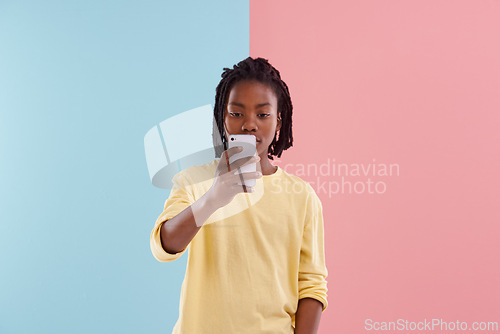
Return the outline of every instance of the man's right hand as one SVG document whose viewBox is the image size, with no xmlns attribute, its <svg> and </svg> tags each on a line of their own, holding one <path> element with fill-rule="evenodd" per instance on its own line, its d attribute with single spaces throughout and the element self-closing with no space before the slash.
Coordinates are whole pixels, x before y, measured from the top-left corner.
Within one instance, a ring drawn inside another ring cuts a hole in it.
<svg viewBox="0 0 500 334">
<path fill-rule="evenodd" d="M 240 167 L 250 164 L 255 163 L 260 167 L 260 156 L 254 156 L 241 158 L 229 163 L 229 158 L 242 150 L 241 146 L 237 146 L 222 152 L 216 171 L 214 181 L 211 187 L 207 192 L 207 197 L 209 197 L 211 202 L 218 208 L 223 207 L 231 202 L 238 193 L 249 192 L 255 191 L 254 187 L 246 187 L 248 186 L 237 184 L 243 180 L 247 180 L 261 178 L 262 174 L 259 167 L 256 172 L 252 172 L 239 174 L 237 172 Z"/>
</svg>

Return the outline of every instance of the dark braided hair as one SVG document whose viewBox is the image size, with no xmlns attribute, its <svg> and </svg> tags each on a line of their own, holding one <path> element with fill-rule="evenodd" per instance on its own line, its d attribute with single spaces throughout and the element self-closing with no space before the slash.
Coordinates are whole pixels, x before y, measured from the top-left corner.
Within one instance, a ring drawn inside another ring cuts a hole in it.
<svg viewBox="0 0 500 334">
<path fill-rule="evenodd" d="M 233 69 L 227 68 L 223 68 L 222 78 L 216 89 L 213 129 L 212 135 L 216 158 L 220 158 L 222 152 L 228 148 L 224 128 L 224 114 L 227 101 L 231 89 L 237 82 L 254 80 L 269 85 L 274 91 L 278 99 L 278 107 L 277 116 L 281 121 L 281 127 L 279 133 L 279 139 L 275 136 L 268 149 L 268 156 L 272 161 L 274 156 L 281 157 L 282 152 L 293 145 L 292 126 L 292 103 L 288 87 L 281 78 L 279 71 L 270 64 L 267 59 L 261 58 L 254 58 L 249 57 L 233 66 Z"/>
</svg>

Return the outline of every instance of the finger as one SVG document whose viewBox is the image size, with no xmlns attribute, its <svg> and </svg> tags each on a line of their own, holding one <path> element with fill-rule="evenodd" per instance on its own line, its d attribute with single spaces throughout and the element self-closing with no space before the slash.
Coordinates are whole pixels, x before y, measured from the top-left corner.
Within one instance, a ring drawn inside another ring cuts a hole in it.
<svg viewBox="0 0 500 334">
<path fill-rule="evenodd" d="M 237 184 L 232 187 L 237 193 L 243 193 L 241 192 L 248 193 L 255 192 L 255 187 Z"/>
<path fill-rule="evenodd" d="M 241 146 L 234 146 L 236 147 L 232 147 L 225 151 L 223 152 L 229 157 L 233 156 L 233 155 L 238 153 L 242 151 L 243 149 L 243 147 Z"/>
<path fill-rule="evenodd" d="M 229 148 L 229 149 L 222 152 L 220 161 L 225 163 L 224 168 L 225 166 L 225 169 L 230 171 L 231 169 L 235 169 L 231 167 L 229 162 L 229 158 L 235 154 L 240 152 L 244 149 L 243 148 L 242 146 L 234 146 L 236 147 Z"/>
<path fill-rule="evenodd" d="M 227 170 L 230 171 L 231 171 L 231 168 L 228 155 L 227 154 L 225 155 Z"/>
<path fill-rule="evenodd" d="M 255 192 L 255 187 L 247 186 L 242 186 L 244 187 L 243 190 L 244 193 L 251 193 Z"/>
<path fill-rule="evenodd" d="M 243 166 L 258 162 L 259 160 L 260 162 L 260 157 L 258 156 L 249 156 L 251 157 L 246 157 L 235 160 L 231 165 L 231 169 L 237 169 Z"/>
<path fill-rule="evenodd" d="M 239 182 L 243 183 L 244 181 L 257 179 L 262 177 L 262 173 L 258 172 L 249 172 L 245 173 L 236 173 L 230 176 L 226 181 L 229 184 L 234 185 L 238 183 Z"/>
</svg>

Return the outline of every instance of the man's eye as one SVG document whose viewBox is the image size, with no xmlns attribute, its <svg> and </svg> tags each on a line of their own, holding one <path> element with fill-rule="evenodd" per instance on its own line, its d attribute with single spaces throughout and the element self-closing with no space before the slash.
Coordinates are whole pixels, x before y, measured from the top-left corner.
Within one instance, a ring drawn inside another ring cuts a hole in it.
<svg viewBox="0 0 500 334">
<path fill-rule="evenodd" d="M 238 117 L 242 114 L 240 113 L 239 113 L 229 112 L 230 115 L 236 117 Z"/>
<path fill-rule="evenodd" d="M 263 118 L 268 117 L 271 115 L 269 114 L 259 114 L 259 116 Z"/>
</svg>

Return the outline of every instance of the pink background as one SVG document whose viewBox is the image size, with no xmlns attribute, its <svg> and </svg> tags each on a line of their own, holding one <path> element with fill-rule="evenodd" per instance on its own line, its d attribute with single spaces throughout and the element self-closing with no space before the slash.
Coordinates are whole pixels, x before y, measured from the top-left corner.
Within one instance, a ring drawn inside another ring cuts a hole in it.
<svg viewBox="0 0 500 334">
<path fill-rule="evenodd" d="M 294 108 L 294 146 L 284 154 L 279 164 L 324 163 L 329 159 L 350 164 L 394 163 L 399 165 L 400 175 L 372 178 L 386 183 L 387 189 L 383 194 L 340 193 L 334 196 L 319 192 L 324 208 L 329 296 L 329 306 L 323 315 L 319 333 L 364 333 L 365 319 L 380 321 L 439 319 L 446 321 L 500 321 L 500 242 L 500 216 L 499 212 L 500 184 L 500 1 L 312 1 L 250 0 L 250 56 L 266 58 L 280 70 L 291 91 Z M 322 181 L 339 181 L 338 176 L 321 176 Z M 314 181 L 316 177 L 308 174 L 304 179 Z"/>
</svg>

